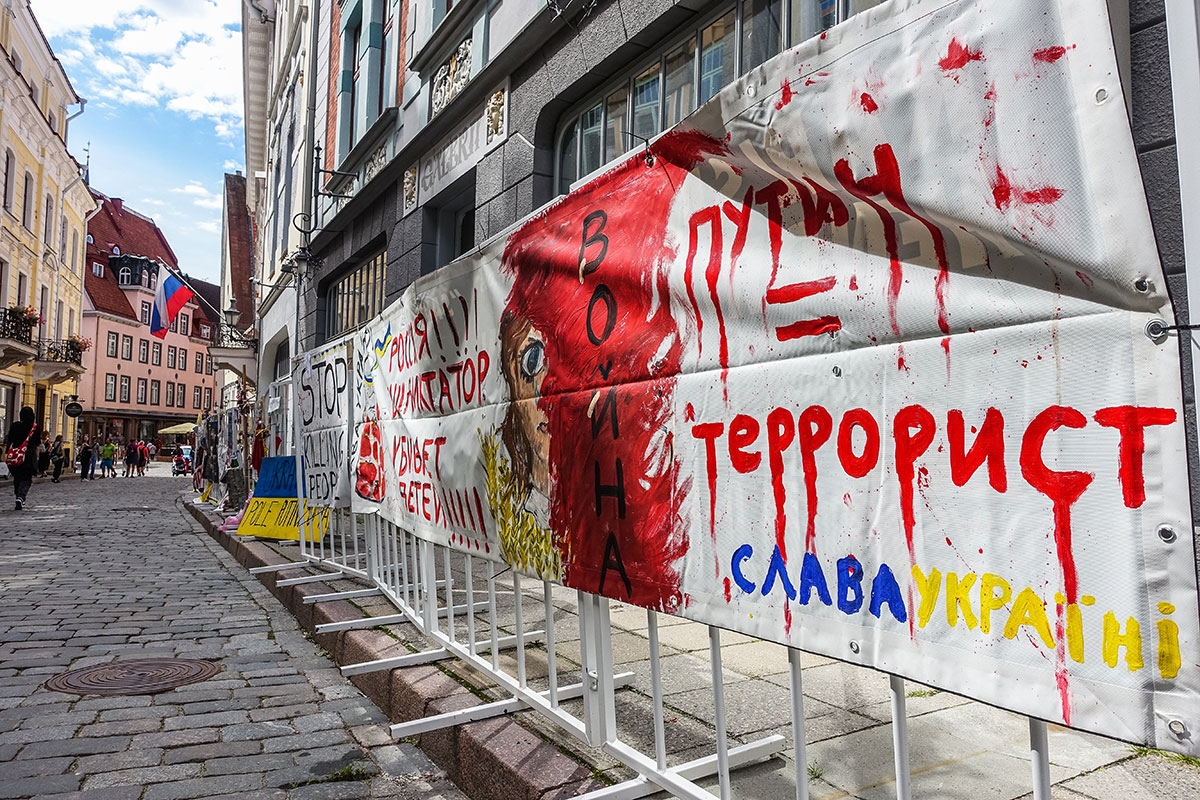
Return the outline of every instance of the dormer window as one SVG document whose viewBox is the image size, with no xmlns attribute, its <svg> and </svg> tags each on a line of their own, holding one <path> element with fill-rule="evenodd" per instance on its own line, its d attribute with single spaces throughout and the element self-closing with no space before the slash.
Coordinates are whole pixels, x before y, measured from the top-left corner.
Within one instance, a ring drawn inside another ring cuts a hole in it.
<svg viewBox="0 0 1200 800">
<path fill-rule="evenodd" d="M 116 256 L 120 256 L 121 252 L 119 246 L 114 245 L 112 249 L 112 254 Z"/>
<path fill-rule="evenodd" d="M 92 267 L 92 272 L 94 276 L 103 278 L 105 274 L 105 269 L 104 265 L 100 262 L 93 262 Z"/>
<path fill-rule="evenodd" d="M 94 240 L 92 235 L 90 233 L 86 235 L 86 243 L 89 245 L 94 244 Z"/>
<path fill-rule="evenodd" d="M 120 268 L 118 275 L 118 280 L 121 285 L 129 285 L 132 281 L 132 272 L 130 268 L 126 266 Z"/>
</svg>

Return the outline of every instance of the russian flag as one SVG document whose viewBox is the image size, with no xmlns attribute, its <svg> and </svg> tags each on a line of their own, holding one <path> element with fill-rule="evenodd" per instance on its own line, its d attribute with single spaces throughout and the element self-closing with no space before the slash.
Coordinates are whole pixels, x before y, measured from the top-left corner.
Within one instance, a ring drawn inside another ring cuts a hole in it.
<svg viewBox="0 0 1200 800">
<path fill-rule="evenodd" d="M 161 339 L 166 337 L 171 323 L 181 310 L 194 295 L 193 291 L 163 265 L 160 265 L 158 273 L 157 292 L 151 313 L 150 334 Z"/>
</svg>

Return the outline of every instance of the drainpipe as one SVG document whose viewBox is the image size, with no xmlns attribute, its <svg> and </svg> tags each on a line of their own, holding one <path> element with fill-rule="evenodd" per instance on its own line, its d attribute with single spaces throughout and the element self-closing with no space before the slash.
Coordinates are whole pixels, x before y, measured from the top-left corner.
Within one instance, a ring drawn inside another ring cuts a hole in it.
<svg viewBox="0 0 1200 800">
<path fill-rule="evenodd" d="M 77 118 L 83 114 L 86 106 L 87 100 L 86 98 L 79 98 L 79 110 L 67 117 L 64 123 L 64 137 L 65 139 L 67 125 L 73 120 Z"/>
<path fill-rule="evenodd" d="M 272 14 L 256 0 L 243 0 L 244 6 L 254 14 L 258 15 L 260 23 L 266 23 L 273 20 Z"/>
</svg>

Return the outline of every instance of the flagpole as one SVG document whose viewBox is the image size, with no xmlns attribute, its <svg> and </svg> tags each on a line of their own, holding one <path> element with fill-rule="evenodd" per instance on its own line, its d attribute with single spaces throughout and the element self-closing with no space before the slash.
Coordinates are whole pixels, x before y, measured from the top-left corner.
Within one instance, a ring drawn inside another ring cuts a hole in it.
<svg viewBox="0 0 1200 800">
<path fill-rule="evenodd" d="M 168 265 L 160 262 L 154 262 L 182 283 L 192 292 L 194 297 L 214 312 L 216 316 L 214 321 L 220 326 L 223 322 L 223 312 L 213 306 L 188 280 L 185 276 Z"/>
</svg>

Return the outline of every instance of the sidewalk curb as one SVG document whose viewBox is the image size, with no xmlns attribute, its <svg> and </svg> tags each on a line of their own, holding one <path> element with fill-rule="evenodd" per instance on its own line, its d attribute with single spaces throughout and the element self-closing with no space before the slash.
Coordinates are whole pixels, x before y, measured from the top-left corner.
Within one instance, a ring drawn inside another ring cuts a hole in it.
<svg viewBox="0 0 1200 800">
<path fill-rule="evenodd" d="M 473 800 L 558 800 L 606 786 L 592 775 L 591 770 L 510 717 L 504 716 L 421 734 L 417 745 Z M 479 705 L 483 702 L 435 664 L 351 676 L 349 680 L 395 723 Z M 322 581 L 278 588 L 278 580 L 307 574 L 299 569 L 257 574 L 258 580 L 270 591 L 311 635 L 319 624 L 365 618 L 362 611 L 344 600 L 305 605 L 304 597 L 334 591 Z M 382 631 L 367 629 L 314 635 L 314 639 L 339 666 L 382 658 L 396 642 Z M 288 562 L 265 543 L 241 540 L 218 529 L 223 519 L 187 498 L 182 503 L 207 532 L 246 569 Z"/>
</svg>

